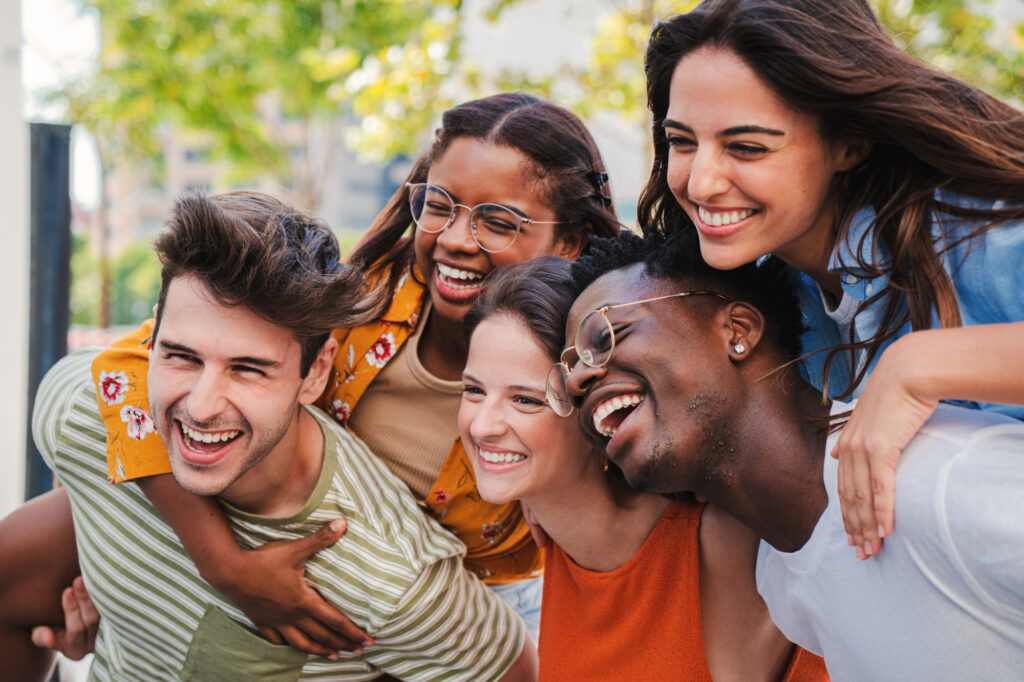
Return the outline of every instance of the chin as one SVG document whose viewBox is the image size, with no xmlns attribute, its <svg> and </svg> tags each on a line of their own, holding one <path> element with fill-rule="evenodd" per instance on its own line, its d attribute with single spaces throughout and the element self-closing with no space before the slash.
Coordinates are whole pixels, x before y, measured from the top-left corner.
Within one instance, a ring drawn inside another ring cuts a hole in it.
<svg viewBox="0 0 1024 682">
<path fill-rule="evenodd" d="M 518 500 L 520 496 L 519 491 L 516 486 L 510 486 L 501 481 L 490 480 L 491 476 L 478 470 L 476 472 L 477 489 L 482 499 L 491 504 L 504 504 Z"/>
<path fill-rule="evenodd" d="M 172 473 L 178 485 L 184 490 L 194 495 L 210 497 L 220 495 L 229 485 L 223 476 L 195 470 L 189 465 L 183 462 L 175 462 L 172 458 Z"/>
</svg>

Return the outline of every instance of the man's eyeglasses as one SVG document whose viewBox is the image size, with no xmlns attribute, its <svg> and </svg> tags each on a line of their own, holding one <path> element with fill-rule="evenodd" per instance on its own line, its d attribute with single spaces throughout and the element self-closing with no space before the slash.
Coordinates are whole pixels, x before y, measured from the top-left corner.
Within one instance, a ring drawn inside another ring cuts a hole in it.
<svg viewBox="0 0 1024 682">
<path fill-rule="evenodd" d="M 562 221 L 547 221 L 533 220 L 521 215 L 511 208 L 499 204 L 485 203 L 471 207 L 456 203 L 444 189 L 425 183 L 406 183 L 413 220 L 418 228 L 428 233 L 438 233 L 451 226 L 456 221 L 459 209 L 467 209 L 471 235 L 476 244 L 483 250 L 492 253 L 507 249 L 516 241 L 522 224 L 562 224 Z"/>
<path fill-rule="evenodd" d="M 560 416 L 567 417 L 573 412 L 574 405 L 566 384 L 575 364 L 571 366 L 566 359 L 566 353 L 573 350 L 581 362 L 590 367 L 602 367 L 609 362 L 614 352 L 616 343 L 614 329 L 606 314 L 610 310 L 663 300 L 671 298 L 704 295 L 715 296 L 729 303 L 729 298 L 720 293 L 707 290 L 700 290 L 667 295 L 614 305 L 607 305 L 588 313 L 578 324 L 572 345 L 563 350 L 559 362 L 552 367 L 547 377 L 546 386 L 546 398 L 553 411 Z"/>
</svg>

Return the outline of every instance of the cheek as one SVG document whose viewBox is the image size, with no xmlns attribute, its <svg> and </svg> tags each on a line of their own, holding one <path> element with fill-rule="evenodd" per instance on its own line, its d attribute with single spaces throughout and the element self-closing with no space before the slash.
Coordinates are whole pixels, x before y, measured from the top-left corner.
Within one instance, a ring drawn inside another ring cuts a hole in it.
<svg viewBox="0 0 1024 682">
<path fill-rule="evenodd" d="M 457 419 L 459 434 L 467 444 L 471 439 L 470 428 L 475 417 L 476 410 L 474 405 L 463 399 L 460 405 Z"/>
<path fill-rule="evenodd" d="M 672 193 L 680 202 L 685 198 L 687 186 L 690 176 L 690 171 L 691 165 L 689 156 L 684 156 L 679 154 L 675 154 L 670 150 L 668 154 L 667 163 L 667 172 L 666 174 L 668 187 Z"/>
<path fill-rule="evenodd" d="M 440 233 L 433 234 L 424 232 L 416 228 L 414 232 L 414 251 L 416 259 L 416 264 L 425 275 L 432 269 L 433 261 L 433 251 Z"/>
</svg>

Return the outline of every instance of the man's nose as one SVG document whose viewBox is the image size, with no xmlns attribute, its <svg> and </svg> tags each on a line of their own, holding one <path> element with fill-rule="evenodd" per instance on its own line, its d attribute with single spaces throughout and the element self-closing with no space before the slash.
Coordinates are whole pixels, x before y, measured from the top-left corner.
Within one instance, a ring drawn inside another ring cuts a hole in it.
<svg viewBox="0 0 1024 682">
<path fill-rule="evenodd" d="M 585 396 L 587 392 L 595 381 L 603 377 L 607 374 L 607 370 L 606 366 L 598 367 L 590 367 L 581 361 L 577 361 L 569 373 L 566 380 L 566 387 L 567 391 L 571 397 L 581 397 Z"/>
<path fill-rule="evenodd" d="M 224 379 L 216 372 L 205 368 L 200 373 L 191 389 L 188 400 L 189 416 L 198 423 L 214 421 L 216 417 L 224 412 L 227 402 L 224 390 Z"/>
</svg>

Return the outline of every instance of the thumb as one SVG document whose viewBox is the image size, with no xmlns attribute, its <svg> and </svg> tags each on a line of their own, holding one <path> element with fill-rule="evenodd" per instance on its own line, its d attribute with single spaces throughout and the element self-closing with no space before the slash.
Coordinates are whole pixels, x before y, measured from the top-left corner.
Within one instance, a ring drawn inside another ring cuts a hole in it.
<svg viewBox="0 0 1024 682">
<path fill-rule="evenodd" d="M 34 645 L 40 648 L 54 648 L 56 638 L 52 628 L 45 626 L 36 626 L 31 633 L 31 639 Z"/>
<path fill-rule="evenodd" d="M 303 562 L 317 552 L 328 547 L 337 542 L 347 529 L 347 522 L 344 518 L 335 519 L 324 525 L 316 531 L 303 538 L 290 541 L 295 557 Z"/>
</svg>

